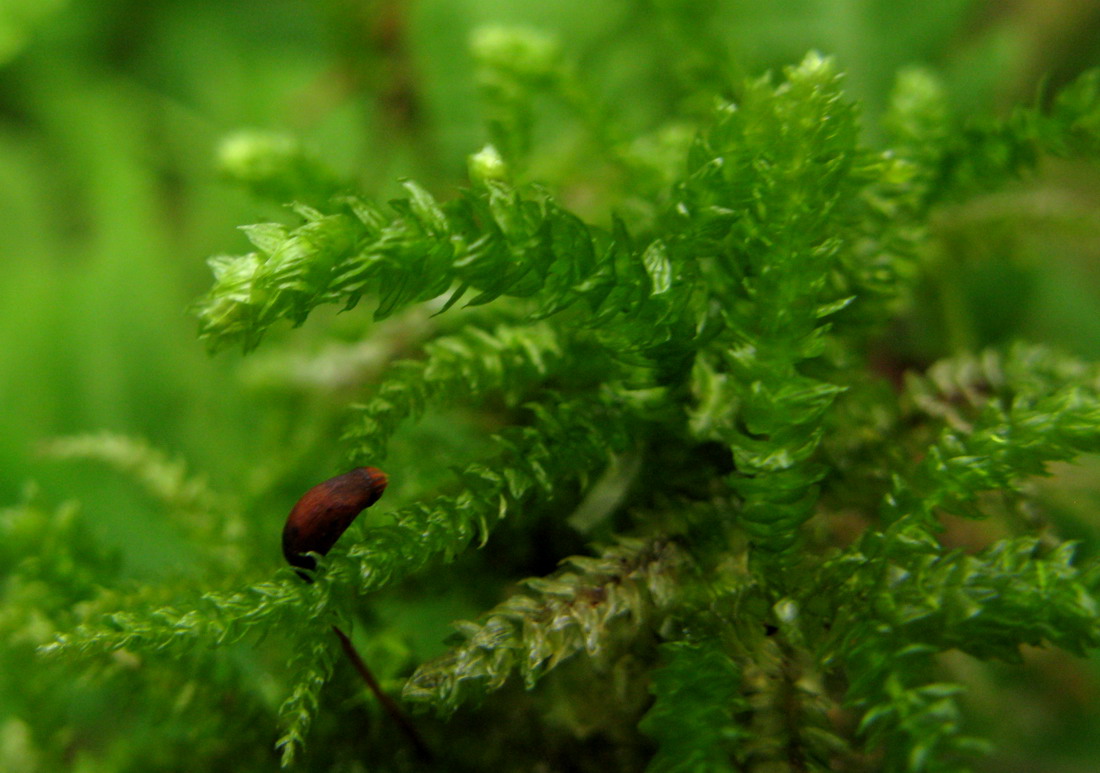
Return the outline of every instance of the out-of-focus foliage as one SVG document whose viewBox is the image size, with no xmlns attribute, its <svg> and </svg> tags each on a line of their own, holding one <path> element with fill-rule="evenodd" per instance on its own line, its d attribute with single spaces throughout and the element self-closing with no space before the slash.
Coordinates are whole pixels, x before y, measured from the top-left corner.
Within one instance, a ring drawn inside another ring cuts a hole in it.
<svg viewBox="0 0 1100 773">
<path fill-rule="evenodd" d="M 647 0 L 631 4 L 359 0 L 303 3 L 11 3 L 0 8 L 0 346 L 0 672 L 0 768 L 16 771 L 425 769 L 343 657 L 329 626 L 346 628 L 387 691 L 422 709 L 413 721 L 446 770 L 1007 769 L 1073 770 L 1100 758 L 1086 724 L 1100 708 L 1092 665 L 1049 653 L 1089 654 L 1098 643 L 1095 452 L 1100 450 L 1100 256 L 1095 159 L 1100 143 L 1100 14 L 1087 0 L 800 2 Z M 300 492 L 355 463 L 381 465 L 393 481 L 383 500 L 353 526 L 307 584 L 281 565 L 277 536 Z"/>
</svg>

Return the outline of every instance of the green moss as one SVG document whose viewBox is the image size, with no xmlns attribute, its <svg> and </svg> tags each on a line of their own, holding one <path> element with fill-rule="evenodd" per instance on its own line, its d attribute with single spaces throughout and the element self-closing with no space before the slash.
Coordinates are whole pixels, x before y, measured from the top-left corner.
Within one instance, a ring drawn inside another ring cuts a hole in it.
<svg viewBox="0 0 1100 773">
<path fill-rule="evenodd" d="M 230 716 L 250 744 L 275 737 L 284 767 L 419 769 L 390 719 L 360 695 L 328 627 L 357 625 L 384 687 L 431 711 L 416 721 L 424 736 L 450 769 L 532 770 L 544 759 L 565 769 L 738 770 L 963 770 L 989 746 L 970 732 L 960 685 L 937 670 L 937 655 L 955 649 L 977 660 L 1019 660 L 1022 645 L 1051 645 L 1082 655 L 1100 645 L 1100 566 L 1061 538 L 1028 480 L 1100 447 L 1100 368 L 1005 334 L 1003 347 L 913 363 L 917 344 L 896 332 L 913 319 L 912 300 L 940 284 L 944 334 L 929 346 L 946 355 L 968 342 L 965 293 L 951 294 L 941 213 L 1033 171 L 1044 156 L 1086 157 L 1100 149 L 1099 76 L 1087 73 L 1054 96 L 1049 109 L 1018 108 L 1006 118 L 959 119 L 932 73 L 903 72 L 881 127 L 867 133 L 835 60 L 813 53 L 778 74 L 735 80 L 727 58 L 701 39 L 689 79 L 681 111 L 645 132 L 600 105 L 565 46 L 534 31 L 495 27 L 473 38 L 491 144 L 470 156 L 470 183 L 458 191 L 405 180 L 401 196 L 380 204 L 306 154 L 295 140 L 267 134 L 238 135 L 223 147 L 223 170 L 260 195 L 294 202 L 284 221 L 243 227 L 255 251 L 211 258 L 215 284 L 193 307 L 209 349 L 274 347 L 272 330 L 305 325 L 344 339 L 332 352 L 363 367 L 299 369 L 347 413 L 304 399 L 282 409 L 312 454 L 339 449 L 347 465 L 378 464 L 395 447 L 383 515 L 352 528 L 307 585 L 263 551 L 293 499 L 296 451 L 274 448 L 237 492 L 217 493 L 148 445 L 109 435 L 56 442 L 55 455 L 98 458 L 138 477 L 199 549 L 201 568 L 158 586 L 105 589 L 104 557 L 26 547 L 44 515 L 32 505 L 5 515 L 7 575 L 0 631 L 35 636 L 46 662 L 82 673 L 149 664 L 158 678 L 149 688 L 172 717 Z M 402 638 L 435 627 L 442 595 L 458 609 L 490 596 L 480 620 L 461 622 L 446 654 L 420 664 Z M 555 179 L 537 122 L 546 108 L 583 136 Z M 964 551 L 943 530 L 955 516 L 1000 527 Z M 55 588 L 80 609 L 29 615 L 35 583 Z M 441 475 L 436 453 L 408 447 L 437 438 L 475 453 Z M 494 722 L 482 748 L 450 743 L 487 715 Z M 6 723 L 2 743 L 33 757 L 23 724 Z M 326 307 L 369 318 L 353 329 L 324 316 Z M 468 585 L 478 591 L 441 593 L 441 582 Z"/>
</svg>

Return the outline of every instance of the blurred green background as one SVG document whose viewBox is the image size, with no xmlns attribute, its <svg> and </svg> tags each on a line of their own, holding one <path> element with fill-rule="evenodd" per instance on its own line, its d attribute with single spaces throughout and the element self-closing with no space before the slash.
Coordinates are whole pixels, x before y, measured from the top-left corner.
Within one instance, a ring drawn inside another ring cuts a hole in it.
<svg viewBox="0 0 1100 773">
<path fill-rule="evenodd" d="M 218 143 L 239 129 L 291 131 L 345 176 L 381 199 L 396 192 L 398 177 L 411 176 L 443 195 L 465 180 L 466 157 L 486 141 L 468 44 L 471 32 L 483 24 L 521 24 L 556 36 L 607 110 L 632 131 L 652 130 L 684 107 L 684 89 L 699 64 L 669 56 L 686 37 L 697 41 L 699 58 L 726 51 L 736 70 L 747 75 L 797 62 L 811 47 L 836 56 L 847 75 L 848 94 L 863 102 L 869 142 L 880 139 L 877 124 L 898 71 L 918 64 L 941 76 L 961 114 L 997 113 L 1037 99 L 1100 61 L 1100 3 L 1090 0 L 554 0 L 548 3 L 495 0 L 142 1 L 0 0 L 0 504 L 18 503 L 32 487 L 49 503 L 77 498 L 98 539 L 122 554 L 125 575 L 151 577 L 181 558 L 181 541 L 133 486 L 93 466 L 45 461 L 35 450 L 45 438 L 103 430 L 141 437 L 207 475 L 215 488 L 232 493 L 276 471 L 263 468 L 273 449 L 302 442 L 321 453 L 287 490 L 329 475 L 340 450 L 315 436 L 303 439 L 293 417 L 311 402 L 310 391 L 270 377 L 283 361 L 228 353 L 207 357 L 186 307 L 211 284 L 205 257 L 249 250 L 236 226 L 284 216 L 219 178 Z M 930 297 L 949 289 L 969 318 L 963 332 L 943 330 L 935 308 L 916 311 L 903 325 L 905 354 L 926 361 L 957 345 L 979 347 L 1023 335 L 1092 359 L 1100 357 L 1100 196 L 1095 165 L 1047 163 L 1038 177 L 947 211 L 934 223 L 944 249 L 943 274 Z M 1097 720 L 1097 672 L 1072 667 L 1077 681 L 1057 695 L 1037 695 L 1035 712 L 1021 711 L 998 730 L 999 708 L 975 700 L 1007 747 L 996 769 L 1036 770 L 1033 759 L 1013 753 L 1015 742 L 1042 749 L 1048 770 L 1093 770 L 1100 740 L 1085 730 Z M 333 334 L 353 342 L 367 326 L 355 314 L 326 316 L 268 344 L 273 351 L 311 353 Z M 564 129 L 552 110 L 539 133 L 550 149 L 536 166 L 562 187 L 592 185 L 553 153 Z M 1017 682 L 1065 667 L 1057 657 L 1041 655 L 1031 669 L 1004 676 Z M 576 190 L 570 203 L 584 210 L 587 198 Z M 275 531 L 284 514 L 271 514 Z"/>
</svg>

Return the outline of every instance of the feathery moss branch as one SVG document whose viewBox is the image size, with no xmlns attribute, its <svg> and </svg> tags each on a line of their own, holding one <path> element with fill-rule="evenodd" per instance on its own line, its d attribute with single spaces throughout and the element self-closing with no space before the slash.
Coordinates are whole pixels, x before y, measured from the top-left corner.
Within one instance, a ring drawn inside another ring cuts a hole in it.
<svg viewBox="0 0 1100 773">
<path fill-rule="evenodd" d="M 196 544 L 214 547 L 203 554 L 210 558 L 217 558 L 227 566 L 239 565 L 246 552 L 248 532 L 246 522 L 224 497 L 211 490 L 204 479 L 191 475 L 183 461 L 169 459 L 164 453 L 151 447 L 142 440 L 108 433 L 93 434 L 52 439 L 41 446 L 42 452 L 55 459 L 66 460 L 86 459 L 102 462 L 135 479 L 154 497 L 164 504 L 176 522 Z"/>
<path fill-rule="evenodd" d="M 1035 107 L 1016 107 L 1007 118 L 996 119 L 984 117 L 962 119 L 952 111 L 943 88 L 928 72 L 910 69 L 900 77 L 886 124 L 891 129 L 898 153 L 913 165 L 915 190 L 919 189 L 926 207 L 989 189 L 1034 170 L 1044 155 L 1095 157 L 1100 151 L 1100 71 L 1088 71 L 1058 93 L 1047 112 Z"/>
<path fill-rule="evenodd" d="M 980 408 L 976 416 L 967 422 L 955 421 L 958 427 L 946 427 L 911 472 L 897 475 L 881 514 L 888 521 L 913 513 L 933 524 L 937 508 L 978 519 L 984 515 L 973 503 L 979 493 L 992 490 L 1010 490 L 1024 477 L 1045 474 L 1048 462 L 1074 459 L 1081 454 L 1100 451 L 1100 394 L 1097 370 L 1033 348 L 1015 348 L 998 367 L 995 359 L 985 358 L 985 389 L 993 391 L 987 399 L 979 399 Z M 944 379 L 946 373 L 970 368 L 972 360 L 967 359 L 942 367 L 932 378 Z M 915 379 L 910 388 L 925 405 L 929 404 L 927 384 Z M 972 399 L 983 384 L 971 379 L 967 389 Z"/>
<path fill-rule="evenodd" d="M 353 406 L 354 416 L 343 437 L 354 444 L 353 455 L 357 458 L 376 461 L 384 458 L 388 441 L 401 421 L 419 416 L 429 407 L 438 407 L 462 400 L 475 399 L 492 392 L 502 392 L 513 401 L 527 389 L 548 379 L 566 362 L 558 332 L 547 324 L 537 323 L 529 326 L 499 325 L 491 330 L 470 326 L 457 334 L 433 339 L 424 346 L 425 360 L 395 362 L 367 403 Z"/>
<path fill-rule="evenodd" d="M 1039 540 L 1029 537 L 1002 541 L 974 556 L 945 550 L 915 521 L 897 522 L 882 532 L 869 532 L 859 544 L 822 567 L 822 581 L 834 592 L 844 589 L 845 606 L 827 613 L 833 625 L 822 659 L 831 666 L 843 665 L 850 678 L 847 700 L 863 712 L 861 731 L 888 750 L 887 757 L 905 770 L 925 770 L 933 759 L 960 758 L 985 748 L 985 744 L 962 734 L 961 712 L 954 699 L 960 688 L 935 681 L 930 655 L 956 648 L 978 657 L 1018 661 L 1020 645 L 1050 643 L 1081 654 L 1100 645 L 1100 620 L 1097 594 L 1099 576 L 1095 565 L 1083 568 L 1072 565 L 1073 545 L 1066 544 L 1045 555 L 1038 553 Z"/>
<path fill-rule="evenodd" d="M 708 379 L 697 387 L 736 411 L 707 424 L 708 435 L 730 445 L 737 470 L 728 481 L 744 501 L 740 517 L 764 562 L 789 561 L 799 540 L 799 527 L 811 515 L 824 469 L 812 459 L 822 436 L 822 417 L 844 386 L 801 372 L 809 361 L 825 354 L 831 318 L 853 302 L 851 272 L 844 272 L 855 256 L 841 257 L 860 237 L 864 191 L 882 164 L 860 146 L 854 108 L 843 101 L 833 63 L 811 55 L 798 68 L 789 68 L 781 86 L 763 80 L 750 83 L 739 105 L 729 107 L 689 154 L 691 174 L 678 190 L 678 209 L 687 228 L 683 243 L 714 258 L 714 274 L 735 300 L 723 305 L 724 331 L 713 346 L 714 356 L 698 361 L 695 377 Z M 766 146 L 765 161 L 757 154 Z"/>
<path fill-rule="evenodd" d="M 595 659 L 605 655 L 617 638 L 629 638 L 643 627 L 654 627 L 672 605 L 683 601 L 677 586 L 688 567 L 688 558 L 672 542 L 621 539 L 596 557 L 572 557 L 564 561 L 567 567 L 546 578 L 531 578 L 524 583 L 528 591 L 516 595 L 489 611 L 481 621 L 455 623 L 463 641 L 442 657 L 422 665 L 405 685 L 405 699 L 427 703 L 448 712 L 475 696 L 501 688 L 512 673 L 518 671 L 529 690 L 546 673 L 574 655 L 582 652 Z"/>
<path fill-rule="evenodd" d="M 710 773 L 731 773 L 738 768 L 733 764 L 734 750 L 748 734 L 735 720 L 735 715 L 748 709 L 748 704 L 740 694 L 741 676 L 738 667 L 714 640 L 698 643 L 682 641 L 662 645 L 663 665 L 654 671 L 652 689 L 656 700 L 638 727 L 658 742 L 658 752 L 646 769 L 652 773 L 687 773 L 692 770 Z"/>
<path fill-rule="evenodd" d="M 328 637 L 317 636 L 307 647 L 296 651 L 287 666 L 294 687 L 279 709 L 280 725 L 284 731 L 275 745 L 281 755 L 282 768 L 293 768 L 304 747 L 308 731 L 320 707 L 320 694 L 327 682 L 331 679 L 337 657 L 337 649 Z"/>
<path fill-rule="evenodd" d="M 438 557 L 449 561 L 475 541 L 484 544 L 497 522 L 524 509 L 535 499 L 550 500 L 569 482 L 582 482 L 610 461 L 610 455 L 627 447 L 636 419 L 613 400 L 562 402 L 551 409 L 542 404 L 529 404 L 536 420 L 534 426 L 507 430 L 495 438 L 504 451 L 494 462 L 468 465 L 459 476 L 462 492 L 405 507 L 392 514 L 393 523 L 368 529 L 363 542 L 349 549 L 346 562 L 332 561 L 333 571 L 346 572 L 352 567 L 361 591 L 375 590 L 420 569 Z"/>
</svg>

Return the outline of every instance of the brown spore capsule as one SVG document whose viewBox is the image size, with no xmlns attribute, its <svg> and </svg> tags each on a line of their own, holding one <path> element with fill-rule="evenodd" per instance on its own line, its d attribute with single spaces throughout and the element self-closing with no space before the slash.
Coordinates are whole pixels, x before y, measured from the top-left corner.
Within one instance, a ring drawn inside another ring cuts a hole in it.
<svg viewBox="0 0 1100 773">
<path fill-rule="evenodd" d="M 329 551 L 362 510 L 372 505 L 380 498 L 388 483 L 387 475 L 374 467 L 359 467 L 318 484 L 307 491 L 292 508 L 283 530 L 282 545 L 285 558 L 293 566 L 305 569 L 315 569 L 316 560 L 306 553 L 313 552 L 323 555 Z"/>
</svg>

